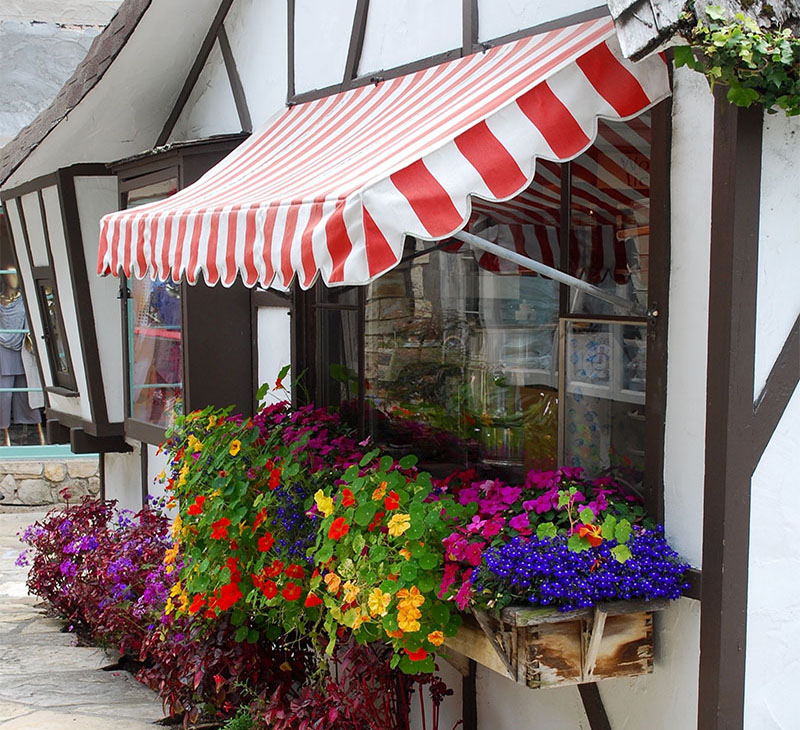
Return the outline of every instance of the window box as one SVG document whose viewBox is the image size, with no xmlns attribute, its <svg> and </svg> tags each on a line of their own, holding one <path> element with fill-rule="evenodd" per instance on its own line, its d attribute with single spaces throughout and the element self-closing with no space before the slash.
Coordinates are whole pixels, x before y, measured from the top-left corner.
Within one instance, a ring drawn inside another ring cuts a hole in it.
<svg viewBox="0 0 800 730">
<path fill-rule="evenodd" d="M 634 676 L 652 673 L 654 657 L 653 614 L 667 606 L 667 601 L 620 601 L 576 611 L 562 612 L 557 609 L 520 606 L 510 606 L 504 609 L 499 617 L 483 612 L 474 612 L 474 618 L 466 620 L 457 635 L 446 640 L 444 647 L 532 689 L 586 683 L 613 677 Z"/>
</svg>

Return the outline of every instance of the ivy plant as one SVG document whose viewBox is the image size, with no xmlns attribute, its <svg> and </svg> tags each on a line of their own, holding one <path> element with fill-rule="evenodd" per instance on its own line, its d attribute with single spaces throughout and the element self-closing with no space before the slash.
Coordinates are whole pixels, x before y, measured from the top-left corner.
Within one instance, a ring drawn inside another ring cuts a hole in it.
<svg viewBox="0 0 800 730">
<path fill-rule="evenodd" d="M 719 6 L 709 6 L 706 10 L 707 21 L 699 20 L 686 34 L 690 45 L 675 47 L 674 52 L 675 67 L 687 66 L 704 74 L 713 88 L 716 83 L 728 86 L 727 99 L 735 105 L 745 108 L 760 103 L 770 114 L 782 110 L 789 116 L 800 115 L 800 39 L 794 37 L 789 29 L 773 31 L 761 28 L 754 19 L 742 13 L 737 13 L 731 19 Z M 690 22 L 695 17 L 689 13 L 684 19 Z"/>
</svg>

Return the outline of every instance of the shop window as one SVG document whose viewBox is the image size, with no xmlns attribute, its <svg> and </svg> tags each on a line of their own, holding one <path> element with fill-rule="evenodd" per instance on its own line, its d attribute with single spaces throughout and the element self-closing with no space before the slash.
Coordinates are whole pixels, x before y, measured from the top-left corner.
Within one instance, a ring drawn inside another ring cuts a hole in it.
<svg viewBox="0 0 800 730">
<path fill-rule="evenodd" d="M 183 377 L 181 295 L 180 284 L 170 280 L 163 282 L 145 278 L 128 280 L 127 319 L 128 340 L 127 347 L 127 364 L 129 417 L 135 420 L 163 428 L 170 426 L 182 408 Z M 163 178 L 125 191 L 125 207 L 130 208 L 164 199 L 177 191 L 177 178 L 170 174 Z"/>
<path fill-rule="evenodd" d="M 629 303 L 625 308 L 564 286 L 491 255 L 453 242 L 433 243 L 408 239 L 402 263 L 367 287 L 338 291 L 316 287 L 317 400 L 358 417 L 366 433 L 397 454 L 415 451 L 428 469 L 446 471 L 461 466 L 482 466 L 496 474 L 515 478 L 531 469 L 553 469 L 559 464 L 583 467 L 591 476 L 610 473 L 634 486 L 642 484 L 645 462 L 645 413 L 649 239 L 650 114 L 628 122 L 601 123 L 596 144 L 570 164 L 539 162 L 533 184 L 517 198 L 499 204 L 475 199 L 469 229 L 481 237 L 568 272 Z"/>
<path fill-rule="evenodd" d="M 71 361 L 67 344 L 58 296 L 52 274 L 47 278 L 36 277 L 37 294 L 41 310 L 44 329 L 44 337 L 55 382 L 60 386 L 75 391 L 76 387 Z"/>
</svg>

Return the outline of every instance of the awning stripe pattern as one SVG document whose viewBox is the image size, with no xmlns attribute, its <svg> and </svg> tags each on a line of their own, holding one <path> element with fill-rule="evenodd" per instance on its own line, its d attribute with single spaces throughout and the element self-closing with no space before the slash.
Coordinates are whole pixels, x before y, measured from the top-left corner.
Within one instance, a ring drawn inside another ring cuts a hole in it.
<svg viewBox="0 0 800 730">
<path fill-rule="evenodd" d="M 327 285 L 366 283 L 398 264 L 406 234 L 433 241 L 460 230 L 469 219 L 473 200 L 498 201 L 513 197 L 530 186 L 538 159 L 556 162 L 574 158 L 593 144 L 600 120 L 634 117 L 669 94 L 666 63 L 658 54 L 636 65 L 620 58 L 611 19 L 600 19 L 544 33 L 404 76 L 285 109 L 196 183 L 165 200 L 103 217 L 97 273 L 196 281 L 202 276 L 208 284 L 231 285 L 239 274 L 246 284 L 287 289 L 296 276 L 301 287 L 309 288 L 320 274 Z"/>
</svg>

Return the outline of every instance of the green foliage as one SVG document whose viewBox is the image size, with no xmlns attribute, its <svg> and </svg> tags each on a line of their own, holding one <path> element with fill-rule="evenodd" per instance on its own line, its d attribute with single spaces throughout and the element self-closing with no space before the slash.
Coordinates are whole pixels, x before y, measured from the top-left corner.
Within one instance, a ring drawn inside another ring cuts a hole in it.
<svg viewBox="0 0 800 730">
<path fill-rule="evenodd" d="M 741 107 L 749 107 L 759 102 L 770 114 L 782 109 L 788 117 L 800 114 L 800 39 L 794 37 L 789 29 L 774 31 L 763 29 L 750 17 L 738 12 L 733 18 L 727 18 L 724 9 L 711 5 L 706 11 L 708 22 L 698 20 L 687 36 L 691 45 L 675 47 L 674 52 L 675 67 L 686 66 L 704 74 L 713 88 L 717 83 L 728 87 L 727 97 L 730 102 Z M 694 19 L 692 15 L 686 15 L 686 20 Z"/>
<path fill-rule="evenodd" d="M 222 730 L 252 730 L 254 725 L 253 718 L 247 710 L 240 710 L 237 714 L 229 719 L 222 728 Z"/>
</svg>

